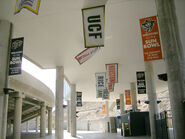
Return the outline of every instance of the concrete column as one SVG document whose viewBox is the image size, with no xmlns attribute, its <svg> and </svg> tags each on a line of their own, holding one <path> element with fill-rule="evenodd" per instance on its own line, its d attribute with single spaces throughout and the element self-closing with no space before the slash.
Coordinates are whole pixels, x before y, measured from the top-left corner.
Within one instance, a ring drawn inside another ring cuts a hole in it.
<svg viewBox="0 0 185 139">
<path fill-rule="evenodd" d="M 105 101 L 105 108 L 106 116 L 109 117 L 109 101 Z"/>
<path fill-rule="evenodd" d="M 70 131 L 71 129 L 71 135 L 72 137 L 76 137 L 76 85 L 75 84 L 71 84 L 71 126 Z"/>
<path fill-rule="evenodd" d="M 150 123 L 151 135 L 151 139 L 156 139 L 156 131 L 155 118 L 155 114 L 159 113 L 158 112 L 157 100 L 156 93 L 155 85 L 154 81 L 154 77 L 153 66 L 152 62 L 145 62 L 146 77 L 146 81 L 147 91 L 149 103 L 149 113 Z"/>
<path fill-rule="evenodd" d="M 29 121 L 27 121 L 26 124 L 26 132 L 29 132 Z"/>
<path fill-rule="evenodd" d="M 178 20 L 177 21 L 176 11 L 175 7 L 174 0 L 156 0 L 156 4 L 159 21 L 159 26 L 160 30 L 163 49 L 165 61 L 166 69 L 168 77 L 168 84 L 170 100 L 171 107 L 172 113 L 172 117 L 174 132 L 175 139 L 181 139 L 185 138 L 185 107 L 182 102 L 185 100 L 185 84 L 184 86 L 185 79 L 185 65 L 184 46 L 182 46 L 179 33 Z"/>
<path fill-rule="evenodd" d="M 120 94 L 120 111 L 122 116 L 125 112 L 125 108 L 124 99 L 124 94 Z"/>
<path fill-rule="evenodd" d="M 12 126 L 11 121 L 8 121 L 7 126 L 7 136 L 11 136 L 12 132 Z"/>
<path fill-rule="evenodd" d="M 13 134 L 13 138 L 16 139 L 21 139 L 21 122 L 22 118 L 21 120 L 22 114 L 22 93 L 17 92 L 17 94 L 15 96 L 15 102 L 14 115 L 14 119 Z"/>
<path fill-rule="evenodd" d="M 70 116 L 71 118 L 70 112 L 70 108 L 71 110 L 70 105 L 70 100 L 67 100 L 67 102 L 68 108 L 67 106 L 68 117 L 67 128 L 67 132 L 70 132 Z"/>
<path fill-rule="evenodd" d="M 2 20 L 0 20 L 0 139 L 5 139 L 6 137 L 7 118 L 8 100 L 8 95 L 4 95 L 3 88 L 6 88 L 8 83 L 7 76 L 8 78 L 7 74 L 8 68 L 7 69 L 8 63 L 8 53 L 10 36 L 11 32 L 10 33 L 11 27 L 11 26 L 10 22 Z"/>
<path fill-rule="evenodd" d="M 48 111 L 48 134 L 51 135 L 52 133 L 52 108 L 49 108 Z"/>
<path fill-rule="evenodd" d="M 40 123 L 40 136 L 43 137 L 46 135 L 46 105 L 44 101 L 41 105 L 41 110 Z"/>
<path fill-rule="evenodd" d="M 63 139 L 63 118 L 64 120 L 63 116 L 64 118 L 63 111 L 63 88 L 64 72 L 64 68 L 62 67 L 57 67 L 56 70 L 56 94 L 55 109 L 56 107 L 55 114 L 55 139 Z"/>
<path fill-rule="evenodd" d="M 133 111 L 137 111 L 137 97 L 136 88 L 136 84 L 137 83 L 133 82 L 131 84 L 130 82 L 131 91 L 131 95 L 132 109 Z"/>
<path fill-rule="evenodd" d="M 35 122 L 36 127 L 35 128 L 37 133 L 38 131 L 38 126 L 39 120 L 38 122 L 39 118 L 37 116 L 35 120 L 37 121 L 35 121 L 36 123 Z"/>
</svg>

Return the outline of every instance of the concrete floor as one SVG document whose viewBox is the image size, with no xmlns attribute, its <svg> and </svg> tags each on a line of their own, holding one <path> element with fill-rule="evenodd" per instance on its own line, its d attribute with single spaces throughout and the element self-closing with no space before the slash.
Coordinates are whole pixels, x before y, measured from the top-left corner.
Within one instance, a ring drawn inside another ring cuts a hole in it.
<svg viewBox="0 0 185 139">
<path fill-rule="evenodd" d="M 117 133 L 104 133 L 100 132 L 84 131 L 78 131 L 77 133 L 77 137 L 75 138 L 71 137 L 69 133 L 66 131 L 64 131 L 64 139 L 150 139 L 150 137 L 145 137 L 141 136 L 137 137 L 122 137 L 119 133 L 115 134 Z M 55 139 L 54 137 L 54 133 L 50 136 L 48 136 L 40 138 L 40 134 L 39 133 L 35 133 L 33 132 L 27 133 L 23 132 L 21 138 L 22 139 Z M 7 137 L 7 139 L 14 139 L 11 137 Z"/>
</svg>

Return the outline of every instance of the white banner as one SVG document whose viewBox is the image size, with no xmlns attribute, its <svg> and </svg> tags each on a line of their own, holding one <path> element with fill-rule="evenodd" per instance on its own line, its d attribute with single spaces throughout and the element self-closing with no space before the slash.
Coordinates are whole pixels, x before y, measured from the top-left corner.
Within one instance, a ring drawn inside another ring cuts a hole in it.
<svg viewBox="0 0 185 139">
<path fill-rule="evenodd" d="M 95 73 L 96 80 L 96 84 L 97 98 L 101 97 L 100 96 L 100 94 L 102 98 L 102 96 L 103 90 L 106 89 L 106 73 L 104 72 L 100 73 Z"/>
<path fill-rule="evenodd" d="M 83 23 L 84 36 L 85 46 L 86 48 L 95 47 L 99 47 L 104 46 L 104 36 L 105 12 L 105 7 L 104 5 L 102 6 L 94 7 L 82 9 Z"/>
<path fill-rule="evenodd" d="M 94 48 L 90 48 L 86 49 L 76 56 L 75 58 L 79 63 L 80 65 L 84 63 L 85 62 L 95 54 L 100 48 L 98 47 Z"/>
<path fill-rule="evenodd" d="M 15 14 L 21 11 L 21 9 L 25 8 L 31 11 L 36 14 L 38 14 L 40 2 L 40 0 L 16 0 L 15 13 L 14 11 Z"/>
<path fill-rule="evenodd" d="M 117 63 L 114 63 L 110 64 L 106 64 L 106 70 L 107 82 L 110 83 L 118 83 L 118 64 Z"/>
</svg>

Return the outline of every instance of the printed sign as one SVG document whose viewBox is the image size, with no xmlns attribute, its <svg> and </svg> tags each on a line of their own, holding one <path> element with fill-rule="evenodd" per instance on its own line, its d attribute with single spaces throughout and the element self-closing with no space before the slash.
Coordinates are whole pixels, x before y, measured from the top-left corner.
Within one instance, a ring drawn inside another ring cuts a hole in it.
<svg viewBox="0 0 185 139">
<path fill-rule="evenodd" d="M 96 98 L 102 98 L 103 92 L 103 90 L 97 90 L 96 88 Z"/>
<path fill-rule="evenodd" d="M 157 18 L 156 16 L 151 16 L 153 17 L 149 17 L 141 19 L 140 18 L 140 23 L 142 39 L 143 47 L 144 61 L 149 61 L 162 59 L 162 55 L 160 39 L 158 27 Z"/>
<path fill-rule="evenodd" d="M 106 114 L 105 104 L 103 105 L 102 106 L 102 114 Z"/>
<path fill-rule="evenodd" d="M 125 90 L 125 95 L 126 105 L 131 105 L 131 91 L 129 90 Z"/>
<path fill-rule="evenodd" d="M 146 87 L 145 76 L 145 72 L 141 71 L 143 72 L 136 72 L 137 82 L 137 86 L 138 94 L 146 94 Z"/>
<path fill-rule="evenodd" d="M 23 8 L 25 8 L 31 11 L 36 14 L 38 14 L 39 10 L 40 2 L 40 0 L 16 0 L 15 11 L 14 13 L 16 14 L 20 12 Z"/>
<path fill-rule="evenodd" d="M 108 92 L 113 92 L 114 90 L 114 83 L 107 83 L 107 88 Z"/>
<path fill-rule="evenodd" d="M 106 64 L 106 70 L 107 82 L 110 83 L 118 83 L 118 64 L 117 63 L 114 63 L 110 64 Z"/>
<path fill-rule="evenodd" d="M 102 98 L 105 99 L 109 99 L 109 93 L 107 89 L 104 89 L 103 91 Z"/>
<path fill-rule="evenodd" d="M 83 51 L 76 56 L 75 59 L 79 62 L 80 66 L 82 64 L 92 57 L 100 48 L 98 47 L 94 48 L 88 48 Z"/>
<path fill-rule="evenodd" d="M 97 90 L 102 90 L 106 89 L 106 73 L 104 72 L 100 72 L 102 73 L 95 73 L 96 80 L 96 84 Z"/>
<path fill-rule="evenodd" d="M 117 110 L 118 109 L 120 109 L 120 99 L 116 99 Z"/>
<path fill-rule="evenodd" d="M 22 58 L 23 54 L 23 50 L 24 38 L 15 38 L 17 39 L 12 39 L 11 43 L 10 54 L 9 69 L 9 75 L 14 75 L 21 74 Z"/>
<path fill-rule="evenodd" d="M 103 47 L 104 45 L 104 32 L 105 14 L 105 7 L 104 5 L 102 6 L 94 7 L 82 9 L 83 22 L 84 40 L 85 44 L 85 48 L 96 47 Z"/>
<path fill-rule="evenodd" d="M 82 92 L 77 92 L 77 95 L 76 100 L 77 98 L 76 103 L 77 108 L 78 107 L 82 107 Z"/>
</svg>

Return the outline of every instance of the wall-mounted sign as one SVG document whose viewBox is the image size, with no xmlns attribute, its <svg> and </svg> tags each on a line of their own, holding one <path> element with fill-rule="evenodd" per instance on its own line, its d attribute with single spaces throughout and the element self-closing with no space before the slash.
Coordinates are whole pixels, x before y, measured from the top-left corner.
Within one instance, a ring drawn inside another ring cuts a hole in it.
<svg viewBox="0 0 185 139">
<path fill-rule="evenodd" d="M 78 107 L 82 107 L 82 92 L 75 92 L 77 93 L 76 100 L 77 98 L 76 103 L 77 108 Z"/>
<path fill-rule="evenodd" d="M 116 99 L 116 102 L 117 110 L 121 109 L 120 108 L 120 99 Z"/>
<path fill-rule="evenodd" d="M 108 92 L 113 92 L 114 90 L 114 83 L 107 83 L 107 88 Z"/>
<path fill-rule="evenodd" d="M 110 64 L 106 64 L 106 70 L 107 82 L 110 83 L 118 83 L 118 64 L 117 63 L 114 63 Z"/>
<path fill-rule="evenodd" d="M 125 90 L 125 95 L 126 105 L 131 105 L 131 91 L 129 90 Z"/>
<path fill-rule="evenodd" d="M 109 99 L 109 94 L 110 94 L 107 89 L 104 89 L 103 91 L 102 98 L 105 99 Z"/>
<path fill-rule="evenodd" d="M 160 39 L 158 27 L 157 18 L 156 16 L 151 16 L 153 17 L 149 17 L 141 19 L 140 18 L 140 23 L 142 39 L 143 47 L 144 61 L 149 61 L 162 59 L 162 55 Z"/>
<path fill-rule="evenodd" d="M 21 9 L 25 8 L 33 12 L 33 13 L 38 14 L 39 10 L 40 2 L 40 0 L 16 0 L 15 11 L 14 13 L 16 14 L 20 12 L 21 10 Z"/>
<path fill-rule="evenodd" d="M 105 7 L 104 5 L 102 6 L 94 7 L 82 9 L 83 22 L 84 40 L 85 44 L 85 48 L 96 47 L 100 47 L 104 46 L 104 32 L 105 14 Z"/>
<path fill-rule="evenodd" d="M 9 69 L 9 75 L 14 75 L 21 74 L 22 59 L 23 53 L 24 38 L 15 38 L 17 39 L 12 39 L 11 43 L 10 54 Z"/>
<path fill-rule="evenodd" d="M 88 48 L 83 51 L 76 56 L 75 59 L 79 62 L 80 66 L 82 64 L 92 57 L 100 48 L 98 47 L 94 48 Z"/>
<path fill-rule="evenodd" d="M 146 87 L 145 76 L 145 72 L 143 71 L 139 72 L 136 72 L 137 82 L 137 86 L 138 94 L 146 94 Z"/>
</svg>

